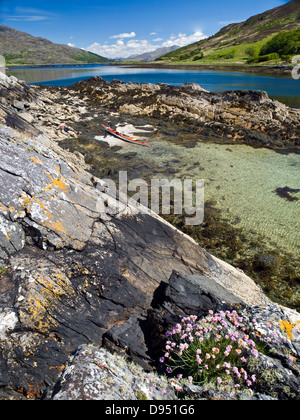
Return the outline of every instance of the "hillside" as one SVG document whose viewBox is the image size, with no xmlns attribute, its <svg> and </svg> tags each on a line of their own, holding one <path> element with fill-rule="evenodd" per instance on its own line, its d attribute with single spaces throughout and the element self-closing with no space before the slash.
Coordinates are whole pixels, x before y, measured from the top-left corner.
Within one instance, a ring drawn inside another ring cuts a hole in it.
<svg viewBox="0 0 300 420">
<path fill-rule="evenodd" d="M 153 51 L 144 53 L 142 54 L 130 56 L 128 59 L 125 60 L 131 59 L 129 60 L 151 61 L 154 60 L 159 57 L 175 50 L 179 48 L 179 47 L 175 45 L 170 47 L 165 47 L 159 48 Z"/>
<path fill-rule="evenodd" d="M 83 50 L 65 45 L 56 44 L 46 39 L 39 37 L 35 37 L 28 34 L 0 24 L 0 53 L 6 58 L 7 64 L 28 64 L 35 65 L 60 64 L 99 63 L 105 63 L 111 61 L 94 53 L 87 52 Z"/>
<path fill-rule="evenodd" d="M 291 31 L 300 28 L 300 0 L 294 0 L 284 5 L 254 16 L 243 22 L 231 24 L 223 28 L 216 34 L 204 40 L 194 43 L 158 58 L 159 61 L 176 62 L 197 62 L 201 63 L 206 62 L 233 63 L 231 62 L 244 63 L 251 58 L 258 56 L 261 48 L 267 42 L 275 35 L 287 31 Z"/>
</svg>

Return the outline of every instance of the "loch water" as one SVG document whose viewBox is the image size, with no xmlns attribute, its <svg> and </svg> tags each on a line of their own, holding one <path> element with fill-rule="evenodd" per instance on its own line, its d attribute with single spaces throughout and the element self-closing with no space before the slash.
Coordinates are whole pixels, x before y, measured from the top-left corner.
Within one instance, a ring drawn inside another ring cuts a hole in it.
<svg viewBox="0 0 300 420">
<path fill-rule="evenodd" d="M 213 92 L 220 92 L 230 90 L 263 90 L 267 92 L 271 98 L 277 99 L 286 104 L 292 106 L 300 107 L 300 80 L 295 80 L 291 77 L 285 77 L 263 76 L 258 74 L 228 71 L 187 70 L 173 69 L 134 68 L 128 66 L 98 65 L 84 65 L 80 66 L 31 67 L 21 68 L 14 68 L 9 70 L 9 75 L 15 76 L 19 79 L 24 80 L 30 84 L 40 84 L 48 86 L 68 86 L 94 76 L 99 76 L 108 81 L 116 79 L 126 82 L 145 83 L 150 83 L 154 84 L 161 83 L 178 86 L 184 83 L 196 83 L 206 90 Z"/>
</svg>

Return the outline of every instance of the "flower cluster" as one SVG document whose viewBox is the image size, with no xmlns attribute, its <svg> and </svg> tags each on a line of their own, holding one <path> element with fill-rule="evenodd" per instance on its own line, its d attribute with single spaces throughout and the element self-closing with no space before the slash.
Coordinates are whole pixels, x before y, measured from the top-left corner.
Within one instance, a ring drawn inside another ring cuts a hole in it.
<svg viewBox="0 0 300 420">
<path fill-rule="evenodd" d="M 235 388 L 246 387 L 252 392 L 251 386 L 256 382 L 256 377 L 247 372 L 247 363 L 250 356 L 258 357 L 258 353 L 255 342 L 246 333 L 246 329 L 242 319 L 236 311 L 230 311 L 215 313 L 210 311 L 209 316 L 198 321 L 197 316 L 186 317 L 170 331 L 166 333 L 168 340 L 166 343 L 165 354 L 160 360 L 166 367 L 166 372 L 180 379 L 186 376 L 190 382 L 201 384 L 211 382 L 221 385 L 230 382 L 234 384 Z"/>
</svg>

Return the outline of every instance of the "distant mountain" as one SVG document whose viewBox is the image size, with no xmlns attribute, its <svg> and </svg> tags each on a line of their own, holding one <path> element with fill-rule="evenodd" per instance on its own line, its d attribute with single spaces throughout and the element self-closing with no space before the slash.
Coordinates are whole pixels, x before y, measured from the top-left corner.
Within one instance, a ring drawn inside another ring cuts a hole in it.
<svg viewBox="0 0 300 420">
<path fill-rule="evenodd" d="M 0 24 L 0 54 L 4 56 L 8 64 L 20 64 L 43 65 L 59 64 L 100 63 L 105 63 L 111 61 L 96 54 L 65 45 L 52 43 L 52 42 L 46 39 L 32 36 L 28 34 Z"/>
<path fill-rule="evenodd" d="M 159 48 L 151 52 L 147 52 L 139 55 L 134 55 L 130 56 L 127 60 L 149 61 L 152 61 L 159 57 L 175 50 L 179 48 L 180 47 L 175 45 L 170 47 L 165 47 Z"/>
<path fill-rule="evenodd" d="M 257 15 L 251 17 L 246 21 L 239 23 L 234 23 L 222 28 L 218 33 L 208 38 L 181 48 L 176 50 L 161 57 L 157 60 L 175 62 L 186 61 L 195 61 L 200 63 L 204 61 L 227 62 L 245 62 L 249 57 L 257 55 L 261 47 L 275 35 L 284 31 L 289 31 L 294 30 L 300 27 L 300 0 L 294 0 L 281 6 Z"/>
</svg>

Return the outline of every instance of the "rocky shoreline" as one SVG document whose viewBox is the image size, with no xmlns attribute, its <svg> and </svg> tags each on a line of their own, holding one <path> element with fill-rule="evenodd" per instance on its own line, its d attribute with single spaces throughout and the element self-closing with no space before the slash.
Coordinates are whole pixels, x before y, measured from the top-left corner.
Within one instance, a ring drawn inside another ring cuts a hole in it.
<svg viewBox="0 0 300 420">
<path fill-rule="evenodd" d="M 71 88 L 82 98 L 86 97 L 89 107 L 96 109 L 103 107 L 108 110 L 132 117 L 136 116 L 168 122 L 178 131 L 202 136 L 204 140 L 232 144 L 246 144 L 256 147 L 268 147 L 276 149 L 286 149 L 299 150 L 299 110 L 291 108 L 275 100 L 270 100 L 266 92 L 254 91 L 239 91 L 220 93 L 212 93 L 206 91 L 196 84 L 185 84 L 179 87 L 175 87 L 163 84 L 154 85 L 148 84 L 124 83 L 119 81 L 107 82 L 97 77 L 76 84 Z M 68 94 L 68 89 L 61 88 L 62 95 Z"/>
<path fill-rule="evenodd" d="M 201 70 L 224 71 L 232 71 L 249 73 L 262 74 L 268 76 L 276 76 L 280 77 L 285 76 L 289 77 L 294 66 L 284 65 L 275 66 L 265 65 L 256 65 L 234 64 L 192 64 L 174 64 L 151 62 L 153 63 L 130 63 L 126 64 L 126 67 L 137 68 L 154 68 L 158 69 L 162 68 L 167 69 L 195 70 Z M 124 66 L 124 63 L 113 64 L 115 65 Z"/>
<path fill-rule="evenodd" d="M 68 135 L 71 139 L 89 135 L 83 128 L 91 129 L 94 117 L 100 114 L 111 122 L 115 112 L 126 115 L 139 112 L 143 118 L 168 119 L 172 123 L 179 123 L 179 114 L 185 112 L 184 129 L 207 130 L 210 123 L 214 134 L 228 131 L 232 115 L 222 124 L 211 121 L 211 106 L 219 114 L 219 98 L 192 85 L 172 89 L 164 85 L 154 86 L 117 83 L 108 83 L 96 78 L 70 88 L 48 89 L 32 87 L 0 73 L 0 147 L 2 159 L 0 165 L 0 336 L 0 399 L 173 399 L 191 396 L 196 399 L 299 399 L 300 318 L 297 312 L 270 301 L 257 284 L 241 271 L 208 253 L 192 239 L 155 214 L 142 214 L 136 209 L 109 196 L 101 179 L 90 172 L 94 156 L 84 160 L 78 152 L 72 153 L 61 148 L 67 136 L 60 131 L 61 124 L 68 122 L 73 129 Z M 166 335 L 184 316 L 196 315 L 201 319 L 210 312 L 237 311 L 246 321 L 247 333 L 262 343 L 264 349 L 248 368 L 257 379 L 250 392 L 237 393 L 219 385 L 178 383 L 167 378 L 160 360 L 164 350 Z M 271 128 L 276 127 L 277 136 L 273 147 L 298 147 L 296 131 L 299 124 L 299 113 L 269 99 L 264 94 L 244 93 L 226 94 L 221 102 L 230 108 L 244 103 L 243 111 L 230 109 L 238 122 L 225 141 L 245 141 L 246 134 L 253 130 L 252 142 L 262 145 L 271 142 Z M 245 106 L 255 115 L 257 128 L 250 126 Z M 206 103 L 205 117 L 200 112 L 200 104 Z M 106 209 L 104 214 L 98 211 L 104 205 Z M 115 160 L 113 169 L 118 170 L 118 164 Z M 193 109 L 186 110 L 187 102 Z"/>
</svg>

